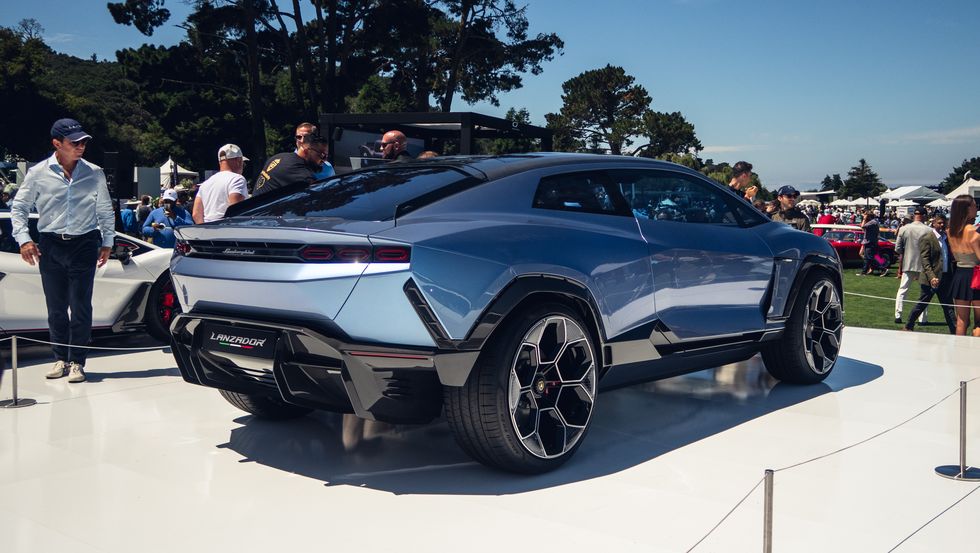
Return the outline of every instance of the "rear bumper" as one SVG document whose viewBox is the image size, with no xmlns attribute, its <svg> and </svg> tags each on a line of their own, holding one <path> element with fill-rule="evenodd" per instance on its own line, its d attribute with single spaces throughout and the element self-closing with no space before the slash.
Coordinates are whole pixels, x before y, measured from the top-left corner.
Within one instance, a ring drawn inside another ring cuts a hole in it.
<svg viewBox="0 0 980 553">
<path fill-rule="evenodd" d="M 183 378 L 190 383 L 242 393 L 279 396 L 288 403 L 323 410 L 352 413 L 367 419 L 406 423 L 425 422 L 439 415 L 442 405 L 442 386 L 435 367 L 440 357 L 455 356 L 459 352 L 442 352 L 438 350 L 380 346 L 355 342 L 336 329 L 246 319 L 235 316 L 190 313 L 178 315 L 171 327 L 173 351 Z M 204 327 L 212 324 L 271 333 L 276 336 L 274 358 L 264 359 L 213 351 L 205 347 Z"/>
</svg>

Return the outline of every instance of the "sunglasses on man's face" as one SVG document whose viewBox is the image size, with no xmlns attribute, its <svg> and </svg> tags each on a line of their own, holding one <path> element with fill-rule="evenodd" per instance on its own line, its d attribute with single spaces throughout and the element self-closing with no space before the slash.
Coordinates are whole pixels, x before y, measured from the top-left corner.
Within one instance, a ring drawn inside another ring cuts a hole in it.
<svg viewBox="0 0 980 553">
<path fill-rule="evenodd" d="M 75 147 L 85 147 L 89 141 L 90 139 L 87 138 L 76 141 L 70 141 L 70 144 Z"/>
</svg>

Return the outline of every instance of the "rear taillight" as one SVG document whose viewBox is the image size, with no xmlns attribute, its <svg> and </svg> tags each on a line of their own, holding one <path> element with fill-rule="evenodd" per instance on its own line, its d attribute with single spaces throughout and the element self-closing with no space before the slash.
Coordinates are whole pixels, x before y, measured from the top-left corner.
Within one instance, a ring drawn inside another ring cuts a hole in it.
<svg viewBox="0 0 980 553">
<path fill-rule="evenodd" d="M 337 256 L 339 261 L 350 262 L 368 262 L 371 258 L 371 248 L 367 247 L 355 247 L 345 246 L 337 248 Z"/>
<path fill-rule="evenodd" d="M 329 246 L 305 246 L 299 253 L 301 258 L 307 261 L 317 261 L 321 262 L 333 260 L 335 256 L 334 249 Z"/>
<path fill-rule="evenodd" d="M 187 241 L 177 239 L 174 249 L 177 255 L 188 255 L 191 251 L 191 247 Z"/>
<path fill-rule="evenodd" d="M 401 263 L 407 263 L 410 259 L 410 247 L 394 246 L 381 246 L 374 249 L 373 261 L 376 262 Z"/>
</svg>

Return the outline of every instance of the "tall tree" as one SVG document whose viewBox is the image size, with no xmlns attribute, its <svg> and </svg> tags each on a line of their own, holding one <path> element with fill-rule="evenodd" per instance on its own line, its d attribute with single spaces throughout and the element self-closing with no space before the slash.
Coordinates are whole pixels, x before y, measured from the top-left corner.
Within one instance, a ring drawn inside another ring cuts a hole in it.
<svg viewBox="0 0 980 553">
<path fill-rule="evenodd" d="M 494 155 L 540 151 L 540 140 L 529 138 L 498 138 L 496 139 L 479 139 L 477 142 L 478 153 Z M 525 108 L 518 109 L 511 107 L 505 115 L 505 119 L 513 123 L 517 126 L 531 124 L 531 119 L 529 111 Z"/>
<path fill-rule="evenodd" d="M 949 193 L 965 181 L 969 172 L 971 178 L 980 180 L 980 156 L 978 156 L 964 161 L 949 174 L 940 184 L 943 193 Z"/>
<path fill-rule="evenodd" d="M 883 183 L 877 174 L 867 162 L 862 157 L 856 166 L 852 167 L 848 173 L 848 177 L 842 182 L 843 186 L 838 190 L 838 194 L 842 197 L 867 198 L 879 195 L 888 189 Z"/>
<path fill-rule="evenodd" d="M 637 149 L 636 154 L 642 157 L 661 158 L 668 154 L 684 154 L 691 153 L 695 155 L 703 149 L 701 142 L 696 137 L 694 125 L 686 120 L 679 111 L 670 113 L 649 110 L 643 113 L 643 135 L 650 141 Z"/>
<path fill-rule="evenodd" d="M 626 73 L 622 67 L 608 65 L 602 68 L 586 71 L 562 84 L 563 105 L 555 121 L 567 124 L 567 131 L 574 140 L 582 140 L 595 147 L 606 145 L 610 153 L 620 156 L 624 147 L 633 144 L 631 137 L 643 132 L 643 116 L 652 101 L 644 86 L 635 84 L 635 79 Z"/>
<path fill-rule="evenodd" d="M 526 15 L 526 6 L 518 8 L 513 0 L 443 0 L 439 3 L 449 12 L 444 16 L 450 24 L 439 26 L 443 31 L 439 36 L 436 77 L 433 89 L 438 93 L 440 111 L 450 112 L 456 94 L 461 92 L 463 100 L 469 103 L 484 100 L 498 106 L 496 94 L 519 88 L 522 84 L 520 73 L 530 72 L 535 75 L 542 73 L 542 62 L 551 60 L 565 45 L 556 34 L 539 34 L 532 38 L 527 37 L 529 24 Z M 502 31 L 505 38 L 501 39 L 497 34 Z"/>
<path fill-rule="evenodd" d="M 135 26 L 143 35 L 151 36 L 156 28 L 164 24 L 170 19 L 171 12 L 164 7 L 165 0 L 127 0 L 119 3 L 108 3 L 107 7 L 115 22 L 119 24 Z"/>
</svg>

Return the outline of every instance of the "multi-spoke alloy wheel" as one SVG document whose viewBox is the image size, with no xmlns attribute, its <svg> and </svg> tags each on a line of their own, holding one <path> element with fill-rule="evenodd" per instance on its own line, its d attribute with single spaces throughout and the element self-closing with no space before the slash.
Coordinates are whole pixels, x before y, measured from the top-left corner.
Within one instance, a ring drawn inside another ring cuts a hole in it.
<svg viewBox="0 0 980 553">
<path fill-rule="evenodd" d="M 814 287 L 811 293 L 804 312 L 803 339 L 804 350 L 809 367 L 818 374 L 823 374 L 831 370 L 835 363 L 839 352 L 843 325 L 843 317 L 841 305 L 836 289 L 829 281 L 823 280 Z"/>
<path fill-rule="evenodd" d="M 549 302 L 523 306 L 506 318 L 483 347 L 465 385 L 445 387 L 445 415 L 458 443 L 475 459 L 489 466 L 515 472 L 540 473 L 555 469 L 571 457 L 584 440 L 591 420 L 597 388 L 597 351 L 594 336 L 583 321 L 583 313 L 566 304 Z"/>
<path fill-rule="evenodd" d="M 511 423 L 526 450 L 539 458 L 553 458 L 568 452 L 580 439 L 591 417 L 595 392 L 595 363 L 591 345 L 584 331 L 575 321 L 563 316 L 554 316 L 541 320 L 527 332 L 515 354 L 508 385 L 508 394 Z"/>
<path fill-rule="evenodd" d="M 788 319 L 781 339 L 764 343 L 761 352 L 768 372 L 781 381 L 798 384 L 812 384 L 821 381 L 829 375 L 838 358 L 843 333 L 843 311 L 839 289 L 825 272 L 810 272 L 803 281 Z"/>
</svg>

